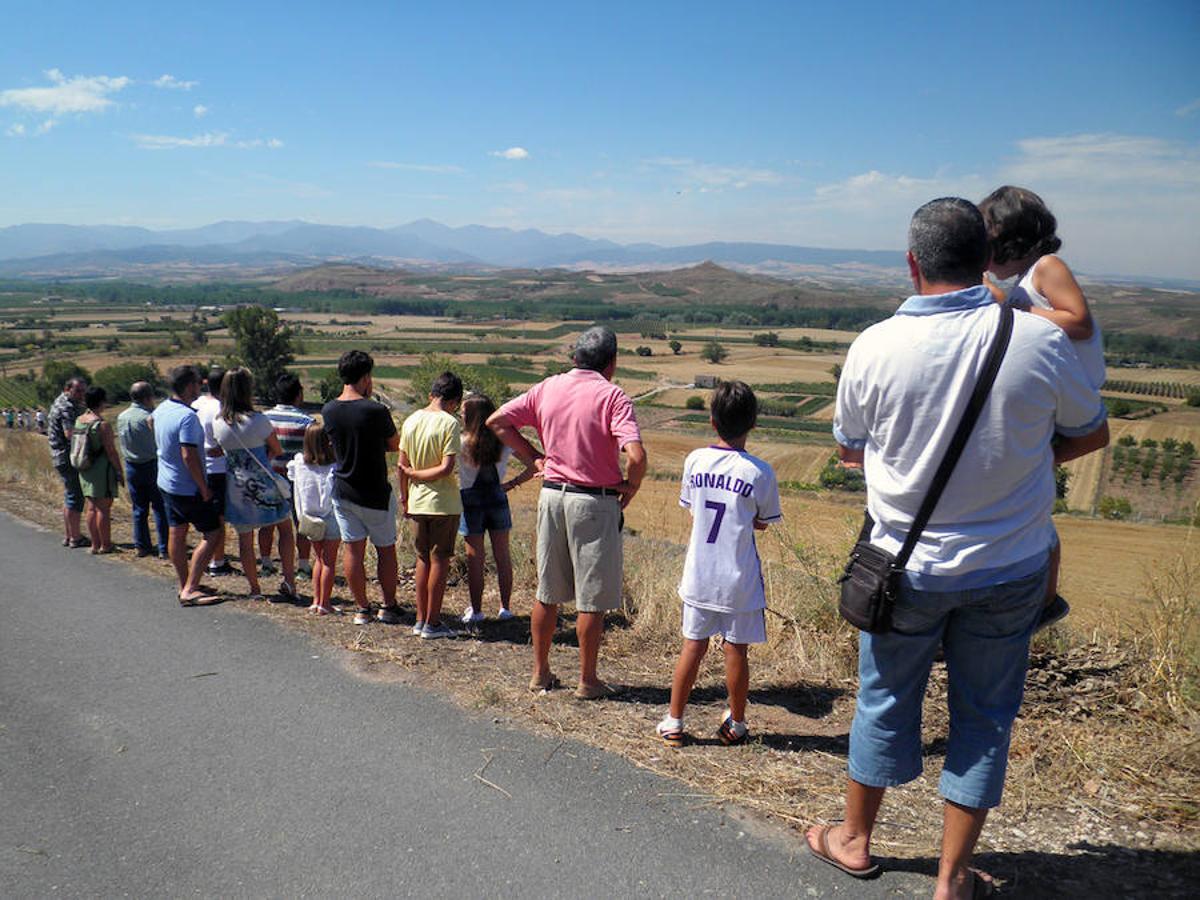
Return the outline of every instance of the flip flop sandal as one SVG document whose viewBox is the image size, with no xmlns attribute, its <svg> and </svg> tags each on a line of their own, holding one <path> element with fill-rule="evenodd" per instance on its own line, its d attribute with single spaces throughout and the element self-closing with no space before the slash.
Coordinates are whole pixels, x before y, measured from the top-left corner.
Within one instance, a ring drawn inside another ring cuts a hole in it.
<svg viewBox="0 0 1200 900">
<path fill-rule="evenodd" d="M 993 896 L 995 889 L 993 882 L 983 878 L 976 870 L 971 870 L 972 878 L 972 900 L 978 900 Z"/>
<path fill-rule="evenodd" d="M 656 732 L 664 744 L 669 747 L 676 748 L 680 748 L 685 745 L 687 737 L 686 733 L 682 727 L 678 728 L 671 728 L 664 730 L 656 725 Z"/>
<path fill-rule="evenodd" d="M 191 607 L 212 605 L 220 601 L 220 597 L 212 594 L 199 594 L 186 598 L 181 595 L 176 596 L 181 607 Z"/>
<path fill-rule="evenodd" d="M 552 673 L 543 682 L 536 679 L 531 679 L 529 686 L 530 691 L 536 693 L 548 692 L 554 689 L 561 687 L 561 683 L 558 677 Z"/>
<path fill-rule="evenodd" d="M 750 740 L 750 733 L 748 729 L 740 734 L 734 732 L 730 723 L 731 719 L 725 719 L 717 729 L 716 735 L 722 744 L 726 746 L 739 746 L 746 743 Z"/>
<path fill-rule="evenodd" d="M 575 699 L 583 701 L 592 701 L 613 696 L 617 694 L 618 690 L 606 683 L 601 683 L 598 685 L 589 687 L 581 686 L 576 689 L 573 694 Z"/>
<path fill-rule="evenodd" d="M 806 835 L 805 840 L 812 855 L 824 862 L 855 878 L 862 879 L 869 879 L 877 876 L 881 870 L 877 863 L 861 869 L 855 869 L 847 866 L 835 859 L 829 851 L 828 842 L 828 834 L 833 826 L 823 826 L 818 829 L 819 849 L 815 847 Z"/>
</svg>

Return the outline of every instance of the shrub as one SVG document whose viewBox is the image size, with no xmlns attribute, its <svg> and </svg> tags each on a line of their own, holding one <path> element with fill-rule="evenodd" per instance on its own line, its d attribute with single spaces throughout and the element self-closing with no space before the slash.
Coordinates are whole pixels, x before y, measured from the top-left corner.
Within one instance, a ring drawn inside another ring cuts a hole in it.
<svg viewBox="0 0 1200 900">
<path fill-rule="evenodd" d="M 105 388 L 110 403 L 127 402 L 130 398 L 130 389 L 133 383 L 144 380 L 157 389 L 162 385 L 162 378 L 155 363 L 145 363 L 127 362 L 103 368 L 95 373 L 94 383 Z"/>
<path fill-rule="evenodd" d="M 763 347 L 775 347 L 779 345 L 780 338 L 778 334 L 774 332 L 766 332 L 764 333 L 758 333 L 753 335 L 753 339 L 756 345 Z"/>
<path fill-rule="evenodd" d="M 1129 518 L 1133 511 L 1128 499 L 1106 496 L 1101 499 L 1098 507 L 1099 513 L 1103 518 L 1114 520 L 1121 520 Z"/>
<path fill-rule="evenodd" d="M 86 379 L 90 382 L 92 376 L 86 369 L 72 362 L 56 359 L 48 359 L 44 364 L 41 378 L 36 382 L 34 388 L 40 405 L 49 407 L 61 392 L 66 381 L 70 378 L 78 376 Z"/>
<path fill-rule="evenodd" d="M 1140 446 L 1144 448 L 1157 448 L 1158 442 L 1150 438 L 1145 438 L 1140 442 Z"/>
<path fill-rule="evenodd" d="M 676 339 L 672 339 L 668 345 L 672 351 L 673 355 L 680 355 L 682 349 L 682 345 L 680 341 Z"/>
<path fill-rule="evenodd" d="M 865 491 L 865 477 L 861 468 L 852 468 L 842 465 L 836 454 L 831 454 L 821 472 L 819 476 L 819 483 L 826 488 L 850 491 Z"/>
<path fill-rule="evenodd" d="M 643 345 L 644 346 L 638 346 L 635 351 L 636 355 L 640 357 L 651 357 L 653 352 L 651 348 Z"/>
<path fill-rule="evenodd" d="M 1132 447 L 1136 446 L 1137 440 L 1131 435 L 1127 434 L 1119 438 L 1116 445 L 1123 447 Z"/>
<path fill-rule="evenodd" d="M 703 410 L 705 407 L 704 399 L 698 395 L 693 395 L 688 397 L 685 403 L 685 407 L 690 410 Z"/>
<path fill-rule="evenodd" d="M 728 357 L 729 353 L 727 349 L 721 344 L 715 340 L 710 340 L 704 346 L 701 352 L 702 358 L 713 364 L 718 364 Z"/>
<path fill-rule="evenodd" d="M 1186 402 L 1187 405 L 1193 407 L 1200 407 L 1200 390 L 1193 390 L 1187 395 Z"/>
</svg>

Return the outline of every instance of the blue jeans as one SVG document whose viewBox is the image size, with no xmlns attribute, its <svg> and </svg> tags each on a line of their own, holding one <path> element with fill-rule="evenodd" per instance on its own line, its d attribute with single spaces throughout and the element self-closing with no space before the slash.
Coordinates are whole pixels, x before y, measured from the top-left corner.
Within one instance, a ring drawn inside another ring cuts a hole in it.
<svg viewBox="0 0 1200 900">
<path fill-rule="evenodd" d="M 894 631 L 884 635 L 861 634 L 859 653 L 860 688 L 850 737 L 849 776 L 857 782 L 871 787 L 890 787 L 912 781 L 922 773 L 921 711 L 931 666 L 939 646 L 943 646 L 948 674 L 949 738 L 939 788 L 943 798 L 976 810 L 998 806 L 1003 790 L 1012 725 L 1022 700 L 1030 642 L 1044 598 L 1048 570 L 1047 566 L 1030 576 L 1001 585 L 953 592 L 916 591 L 904 584 L 894 612 Z"/>
<path fill-rule="evenodd" d="M 138 550 L 147 552 L 157 549 L 161 555 L 167 553 L 168 525 L 163 500 L 157 485 L 157 460 L 141 463 L 127 462 L 125 468 L 133 519 L 133 541 Z M 158 537 L 157 548 L 151 546 L 149 528 L 149 511 L 152 506 L 154 511 Z"/>
</svg>

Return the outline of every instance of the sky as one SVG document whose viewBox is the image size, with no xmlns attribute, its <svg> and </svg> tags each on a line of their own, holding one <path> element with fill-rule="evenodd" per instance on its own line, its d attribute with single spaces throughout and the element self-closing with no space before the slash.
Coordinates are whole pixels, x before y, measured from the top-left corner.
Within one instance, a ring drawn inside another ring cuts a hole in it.
<svg viewBox="0 0 1200 900">
<path fill-rule="evenodd" d="M 929 198 L 953 194 L 977 200 L 1005 182 L 1040 192 L 1059 219 L 1064 259 L 1084 272 L 1200 278 L 1200 8 L 1196 1 L 971 3 L 633 2 L 384 3 L 356 2 L 57 3 L 2 0 L 10 36 L 0 57 L 0 226 L 29 222 L 190 227 L 225 219 L 285 219 L 387 227 L 426 217 L 451 225 L 482 224 L 667 244 L 741 240 L 866 249 L 902 248 L 910 212 Z"/>
</svg>

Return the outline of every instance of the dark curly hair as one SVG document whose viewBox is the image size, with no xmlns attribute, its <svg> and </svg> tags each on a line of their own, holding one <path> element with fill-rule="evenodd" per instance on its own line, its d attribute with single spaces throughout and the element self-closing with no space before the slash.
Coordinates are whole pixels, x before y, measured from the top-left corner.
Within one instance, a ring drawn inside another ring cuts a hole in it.
<svg viewBox="0 0 1200 900">
<path fill-rule="evenodd" d="M 1001 264 L 1030 257 L 1036 258 L 1057 252 L 1063 243 L 1056 235 L 1057 219 L 1038 195 L 1027 189 L 1006 185 L 995 190 L 979 204 L 987 229 L 993 262 Z"/>
</svg>

